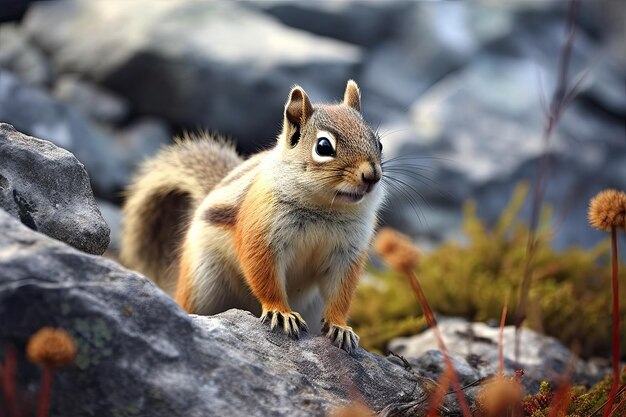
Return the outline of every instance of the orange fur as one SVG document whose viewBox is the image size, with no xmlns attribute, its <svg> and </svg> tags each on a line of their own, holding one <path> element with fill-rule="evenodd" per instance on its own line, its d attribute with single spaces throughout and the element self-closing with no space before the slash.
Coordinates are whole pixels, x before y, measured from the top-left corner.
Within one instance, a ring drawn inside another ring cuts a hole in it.
<svg viewBox="0 0 626 417">
<path fill-rule="evenodd" d="M 354 292 L 358 283 L 366 258 L 365 253 L 358 262 L 351 266 L 343 280 L 332 293 L 331 298 L 327 301 L 326 308 L 324 312 L 324 319 L 329 323 L 343 327 L 347 327 L 347 318 Z"/>
<path fill-rule="evenodd" d="M 188 258 L 189 256 L 186 250 L 184 250 L 180 260 L 179 269 L 179 277 L 175 294 L 175 300 L 184 310 L 190 313 L 194 310 L 193 295 L 193 290 L 191 282 L 191 269 L 190 262 Z"/>
<path fill-rule="evenodd" d="M 288 305 L 286 293 L 284 286 L 280 281 L 276 267 L 276 261 L 267 243 L 267 234 L 268 224 L 272 217 L 273 198 L 271 193 L 256 180 L 242 204 L 241 209 L 241 221 L 237 223 L 235 239 L 240 262 L 246 280 L 253 293 L 261 304 L 263 311 L 276 310 L 283 312 L 291 311 Z"/>
</svg>

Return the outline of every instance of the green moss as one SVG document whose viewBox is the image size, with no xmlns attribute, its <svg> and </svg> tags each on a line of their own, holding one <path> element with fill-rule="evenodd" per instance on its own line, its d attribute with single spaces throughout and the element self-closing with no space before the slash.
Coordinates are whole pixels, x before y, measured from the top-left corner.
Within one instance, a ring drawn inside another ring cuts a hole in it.
<svg viewBox="0 0 626 417">
<path fill-rule="evenodd" d="M 560 414 L 558 416 L 569 417 L 586 417 L 599 408 L 607 399 L 612 385 L 613 378 L 612 375 L 604 379 L 588 390 L 582 387 L 575 387 L 570 390 L 569 395 L 571 399 L 566 415 Z M 554 394 L 550 390 L 549 383 L 543 382 L 538 393 L 525 397 L 522 403 L 522 407 L 525 416 L 536 417 L 549 416 L 551 412 L 550 408 Z M 622 416 L 626 415 L 626 405 L 622 404 L 619 409 L 614 412 L 613 416 Z M 622 400 L 626 397 L 626 391 L 615 398 L 614 408 Z M 626 380 L 626 369 L 621 375 L 620 382 L 623 384 Z"/>
<path fill-rule="evenodd" d="M 417 273 L 428 300 L 435 311 L 444 315 L 461 316 L 471 320 L 482 321 L 499 318 L 505 301 L 509 301 L 507 324 L 512 324 L 518 301 L 520 283 L 524 268 L 528 227 L 517 218 L 527 193 L 527 187 L 521 184 L 515 191 L 509 204 L 494 227 L 490 229 L 476 216 L 475 204 L 466 204 L 463 230 L 467 239 L 466 243 L 446 242 L 430 253 L 424 255 Z M 578 346 L 583 356 L 606 356 L 611 349 L 611 297 L 609 240 L 588 251 L 574 247 L 561 252 L 553 250 L 549 245 L 550 231 L 546 226 L 552 213 L 545 209 L 537 236 L 539 242 L 531 266 L 533 272 L 526 326 L 556 337 L 567 346 Z M 420 315 L 420 309 L 404 277 L 392 272 L 370 270 L 370 276 L 359 286 L 352 311 L 352 323 L 361 336 L 361 342 L 366 347 L 383 350 L 386 342 L 397 335 L 391 329 L 394 323 L 405 323 Z M 621 310 L 622 355 L 626 353 L 626 303 L 622 303 Z M 626 267 L 621 267 L 620 291 L 626 294 Z M 590 228 L 584 218 L 579 227 Z"/>
</svg>

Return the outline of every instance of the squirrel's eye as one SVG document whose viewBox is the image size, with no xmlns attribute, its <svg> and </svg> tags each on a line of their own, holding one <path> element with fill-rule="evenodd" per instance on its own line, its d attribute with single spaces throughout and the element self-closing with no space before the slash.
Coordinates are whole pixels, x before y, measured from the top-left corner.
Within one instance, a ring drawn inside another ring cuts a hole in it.
<svg viewBox="0 0 626 417">
<path fill-rule="evenodd" d="M 318 138 L 316 148 L 315 147 L 316 152 L 319 156 L 328 157 L 335 157 L 335 150 L 332 144 L 329 139 L 325 137 L 320 137 L 322 138 Z"/>
<path fill-rule="evenodd" d="M 378 141 L 380 142 L 378 142 L 379 152 L 382 152 L 383 148 L 383 146 L 382 142 Z"/>
</svg>

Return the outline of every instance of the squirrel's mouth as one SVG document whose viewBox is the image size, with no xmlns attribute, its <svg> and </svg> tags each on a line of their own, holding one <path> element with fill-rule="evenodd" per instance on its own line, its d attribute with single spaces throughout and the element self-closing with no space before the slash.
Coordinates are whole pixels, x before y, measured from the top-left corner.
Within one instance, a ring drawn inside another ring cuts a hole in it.
<svg viewBox="0 0 626 417">
<path fill-rule="evenodd" d="M 363 199 L 366 193 L 364 192 L 349 192 L 337 191 L 336 196 L 336 198 L 338 198 L 349 203 L 354 203 L 352 204 L 358 203 Z"/>
</svg>

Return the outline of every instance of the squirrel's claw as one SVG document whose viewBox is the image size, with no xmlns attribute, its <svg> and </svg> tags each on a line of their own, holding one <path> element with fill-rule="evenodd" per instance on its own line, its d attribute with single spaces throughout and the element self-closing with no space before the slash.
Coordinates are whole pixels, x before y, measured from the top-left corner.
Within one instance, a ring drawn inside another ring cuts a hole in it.
<svg viewBox="0 0 626 417">
<path fill-rule="evenodd" d="M 268 310 L 263 312 L 261 318 L 261 322 L 265 323 L 269 323 L 271 331 L 278 327 L 282 328 L 283 331 L 290 336 L 295 338 L 299 338 L 301 332 L 307 332 L 308 328 L 307 324 L 299 313 L 293 311 L 287 312 L 281 312 L 277 310 Z"/>
<path fill-rule="evenodd" d="M 360 338 L 349 326 L 341 326 L 323 321 L 322 331 L 335 345 L 349 353 L 357 349 Z"/>
</svg>

